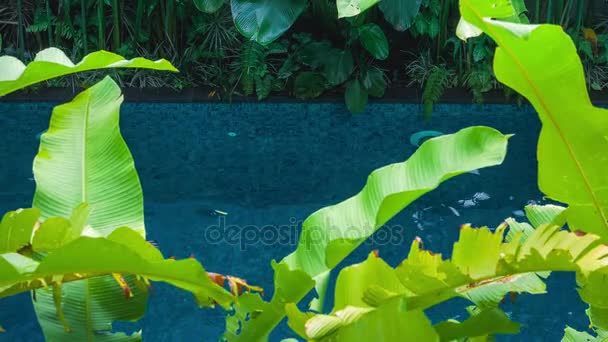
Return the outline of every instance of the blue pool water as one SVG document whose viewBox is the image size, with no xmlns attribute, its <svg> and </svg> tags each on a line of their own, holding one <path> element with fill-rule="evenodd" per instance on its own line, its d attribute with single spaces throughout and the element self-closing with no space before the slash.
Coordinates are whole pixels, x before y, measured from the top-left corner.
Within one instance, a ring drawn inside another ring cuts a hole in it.
<svg viewBox="0 0 608 342">
<path fill-rule="evenodd" d="M 487 125 L 515 135 L 510 141 L 508 157 L 502 166 L 455 178 L 413 204 L 383 228 L 401 239 L 401 243 L 384 244 L 383 235 L 377 235 L 373 243 L 365 243 L 342 264 L 362 261 L 371 249 L 379 249 L 381 256 L 394 266 L 404 258 L 413 238 L 422 237 L 426 248 L 449 255 L 462 223 L 496 226 L 531 201 L 543 201 L 537 189 L 535 149 L 540 126 L 532 108 L 509 105 L 438 105 L 431 119 L 421 119 L 419 105 L 380 103 L 369 105 L 365 114 L 352 116 L 339 103 L 314 103 L 162 104 L 128 103 L 122 106 L 121 129 L 134 157 L 144 190 L 147 237 L 157 241 L 165 255 L 186 258 L 192 253 L 211 271 L 236 275 L 267 289 L 267 299 L 272 295 L 271 259 L 280 259 L 294 249 L 298 223 L 319 208 L 336 203 L 358 192 L 371 171 L 387 164 L 404 160 L 416 150 L 410 143 L 410 135 L 429 129 L 449 134 L 470 125 Z M 36 135 L 46 128 L 53 103 L 0 103 L 0 130 L 4 139 L 0 153 L 0 208 L 2 212 L 30 205 L 34 187 L 31 170 L 32 159 L 37 151 Z M 142 329 L 146 341 L 214 341 L 221 335 L 224 325 L 224 311 L 198 309 L 190 295 L 161 284 L 155 284 L 146 317 L 129 329 Z M 549 294 L 540 296 L 522 296 L 504 307 L 514 320 L 524 324 L 521 335 L 515 337 L 501 336 L 500 341 L 558 341 L 566 324 L 583 330 L 588 324 L 584 309 L 574 289 L 574 279 L 566 275 L 554 275 L 549 281 Z M 43 341 L 28 294 L 0 300 L 0 322 L 7 330 L 0 338 L 7 341 Z M 293 241 L 272 244 L 252 241 L 244 232 L 262 232 L 279 227 L 293 236 Z M 209 241 L 208 234 L 220 224 L 218 216 L 209 215 L 214 209 L 229 213 L 222 224 L 245 237 Z M 452 302 L 428 312 L 433 320 L 465 317 L 463 302 Z M 272 336 L 272 342 L 288 335 L 289 331 L 284 323 Z M 490 199 L 472 201 L 476 193 L 486 193 Z"/>
</svg>

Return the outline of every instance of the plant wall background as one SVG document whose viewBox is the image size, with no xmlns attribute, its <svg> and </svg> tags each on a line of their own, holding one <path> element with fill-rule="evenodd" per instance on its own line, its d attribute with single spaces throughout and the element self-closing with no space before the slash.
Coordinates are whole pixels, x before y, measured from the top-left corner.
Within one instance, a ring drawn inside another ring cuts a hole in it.
<svg viewBox="0 0 608 342">
<path fill-rule="evenodd" d="M 400 0 L 294 0 L 290 1 L 202 0 L 7 0 L 0 7 L 0 53 L 19 57 L 26 62 L 33 59 L 34 52 L 50 46 L 61 48 L 74 61 L 95 50 L 109 50 L 130 58 L 137 56 L 169 59 L 182 73 L 168 74 L 145 70 L 116 71 L 115 77 L 121 86 L 142 87 L 169 87 L 179 90 L 189 86 L 208 89 L 210 97 L 229 98 L 233 95 L 255 96 L 260 100 L 277 93 L 304 99 L 315 98 L 325 93 L 343 96 L 349 109 L 354 112 L 362 111 L 369 97 L 383 97 L 387 88 L 420 87 L 424 110 L 428 115 L 447 87 L 468 88 L 475 102 L 482 102 L 486 92 L 501 87 L 495 80 L 490 63 L 495 45 L 485 36 L 475 38 L 465 45 L 454 35 L 459 17 L 457 0 Z M 607 13 L 604 1 L 582 0 L 565 0 L 561 1 L 531 0 L 519 8 L 520 14 L 534 22 L 560 24 L 574 40 L 585 67 L 589 89 L 602 90 L 608 85 L 608 27 L 602 13 Z M 85 73 L 52 81 L 46 85 L 77 88 L 90 86 L 101 77 L 96 73 Z M 513 93 L 505 88 L 505 95 Z"/>
</svg>

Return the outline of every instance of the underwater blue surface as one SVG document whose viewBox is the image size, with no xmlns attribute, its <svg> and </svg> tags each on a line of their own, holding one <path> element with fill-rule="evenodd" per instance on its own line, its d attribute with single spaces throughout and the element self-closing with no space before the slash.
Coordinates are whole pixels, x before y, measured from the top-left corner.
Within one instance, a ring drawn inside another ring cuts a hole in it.
<svg viewBox="0 0 608 342">
<path fill-rule="evenodd" d="M 406 209 L 341 264 L 361 262 L 373 248 L 392 265 L 396 265 L 405 257 L 412 240 L 419 235 L 427 249 L 449 255 L 462 223 L 495 227 L 508 217 L 517 216 L 527 203 L 544 201 L 536 186 L 536 140 L 541 126 L 531 107 L 511 105 L 437 105 L 431 119 L 422 119 L 420 106 L 415 104 L 371 103 L 364 114 L 351 116 L 340 103 L 293 103 L 175 104 L 125 103 L 122 108 L 121 129 L 134 157 L 144 190 L 147 237 L 156 241 L 165 255 L 186 258 L 193 254 L 211 271 L 239 276 L 266 289 L 266 299 L 272 296 L 272 277 L 271 260 L 282 258 L 295 248 L 299 223 L 316 210 L 352 196 L 361 189 L 370 171 L 387 164 L 405 160 L 417 148 L 412 145 L 426 134 L 415 134 L 426 130 L 450 133 L 471 125 L 487 125 L 516 136 L 510 139 L 508 157 L 502 166 L 480 170 L 478 174 L 465 174 L 447 182 Z M 38 143 L 36 136 L 47 127 L 53 103 L 0 103 L 0 129 L 4 139 L 0 153 L 0 208 L 2 212 L 30 206 L 34 188 L 31 167 Z M 119 323 L 114 327 L 142 329 L 145 341 L 216 341 L 223 331 L 225 314 L 221 309 L 203 310 L 197 308 L 191 295 L 162 284 L 154 284 L 145 318 L 136 324 Z M 548 280 L 548 295 L 519 296 L 515 303 L 506 303 L 504 309 L 516 321 L 523 324 L 520 336 L 499 336 L 498 341 L 560 341 L 565 324 L 584 330 L 589 322 L 576 292 L 574 277 L 557 273 Z M 28 294 L 0 300 L 0 322 L 8 332 L 0 335 L 0 341 L 43 341 Z M 432 320 L 467 317 L 462 301 L 453 301 L 429 311 Z M 272 342 L 291 336 L 284 322 L 271 337 Z M 227 216 L 214 216 L 214 210 L 226 212 Z M 283 238 L 275 239 L 272 234 L 278 230 Z"/>
</svg>

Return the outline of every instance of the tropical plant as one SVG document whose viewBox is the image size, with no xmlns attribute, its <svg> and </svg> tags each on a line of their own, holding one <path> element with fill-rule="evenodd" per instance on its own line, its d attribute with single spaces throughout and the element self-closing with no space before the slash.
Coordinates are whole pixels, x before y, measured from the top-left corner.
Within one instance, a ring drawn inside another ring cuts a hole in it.
<svg viewBox="0 0 608 342">
<path fill-rule="evenodd" d="M 141 58 L 136 58 L 132 60 L 126 60 L 119 55 L 104 51 L 100 51 L 92 53 L 84 58 L 80 63 L 74 64 L 61 50 L 54 48 L 49 48 L 39 52 L 33 61 L 26 66 L 17 58 L 10 56 L 0 56 L 0 69 L 2 73 L 0 77 L 0 96 L 4 96 L 10 93 L 28 86 L 57 77 L 80 72 L 99 69 L 114 68 L 146 68 L 158 70 L 177 71 L 170 63 L 165 60 L 152 61 Z"/>
<path fill-rule="evenodd" d="M 460 238 L 454 245 L 452 260 L 443 260 L 441 255 L 423 250 L 421 239 L 414 240 L 407 258 L 393 269 L 373 252 L 365 262 L 344 268 L 337 277 L 334 307 L 330 314 L 301 313 L 294 304 L 288 304 L 289 325 L 305 339 L 318 341 L 346 341 L 361 338 L 365 340 L 394 341 L 398 336 L 407 341 L 450 341 L 465 338 L 485 337 L 495 334 L 511 334 L 519 332 L 519 324 L 514 323 L 498 307 L 504 297 L 513 293 L 545 293 L 544 280 L 553 271 L 578 272 L 581 298 L 593 306 L 598 304 L 596 289 L 605 283 L 605 255 L 608 247 L 599 243 L 599 237 L 591 235 L 582 236 L 560 230 L 559 226 L 551 224 L 561 212 L 560 208 L 550 207 L 527 207 L 528 214 L 533 216 L 544 215 L 548 223 L 543 223 L 536 227 L 510 219 L 507 233 L 507 224 L 502 225 L 493 231 L 487 228 L 475 229 L 467 225 L 461 227 Z M 468 308 L 471 317 L 463 322 L 451 320 L 432 325 L 424 310 L 456 297 L 462 297 L 472 302 L 474 308 Z"/>
<path fill-rule="evenodd" d="M 233 299 L 220 285 L 227 278 L 233 291 L 250 287 L 238 278 L 206 273 L 195 260 L 177 262 L 163 259 L 159 251 L 145 240 L 142 191 L 132 158 L 119 130 L 119 108 L 123 100 L 120 88 L 110 77 L 106 78 L 80 94 L 70 103 L 56 107 L 52 115 L 49 129 L 41 135 L 39 152 L 34 161 L 36 188 L 33 204 L 34 208 L 8 213 L 0 224 L 0 265 L 7 276 L 1 285 L 1 296 L 37 289 L 33 298 L 38 319 L 47 340 L 73 339 L 90 341 L 110 338 L 114 340 L 140 340 L 139 332 L 129 336 L 112 330 L 113 320 L 137 320 L 145 313 L 148 280 L 165 281 L 194 293 L 201 305 L 211 306 L 218 303 L 227 309 Z M 141 58 L 126 60 L 120 56 L 103 51 L 92 53 L 76 66 L 58 49 L 50 48 L 39 53 L 34 62 L 26 66 L 14 57 L 1 57 L 0 62 L 3 78 L 0 85 L 2 95 L 50 78 L 87 70 L 109 68 L 155 68 L 159 70 L 176 70 L 171 64 L 163 60 L 154 62 Z"/>
<path fill-rule="evenodd" d="M 0 224 L 0 266 L 3 276 L 1 283 L 0 298 L 31 290 L 50 291 L 54 294 L 50 304 L 66 330 L 73 330 L 65 319 L 64 311 L 65 306 L 61 304 L 61 291 L 66 284 L 87 279 L 91 280 L 101 276 L 106 275 L 115 279 L 115 288 L 110 291 L 131 304 L 142 306 L 143 302 L 131 301 L 133 285 L 144 288 L 149 286 L 149 280 L 166 282 L 193 293 L 201 306 L 208 306 L 218 304 L 228 308 L 233 299 L 232 295 L 213 282 L 198 262 L 192 259 L 182 260 L 164 259 L 158 250 L 133 229 L 126 227 L 118 228 L 105 237 L 91 236 L 92 228 L 87 223 L 91 209 L 88 205 L 83 203 L 75 208 L 69 219 L 58 217 L 51 217 L 42 221 L 40 209 L 24 209 L 6 213 Z M 126 274 L 138 276 L 129 284 L 124 280 Z M 99 258 L 100 253 L 104 254 L 105 258 Z M 36 300 L 43 300 L 36 295 Z"/>
<path fill-rule="evenodd" d="M 275 294 L 270 302 L 264 302 L 257 295 L 244 295 L 239 298 L 235 314 L 227 317 L 227 329 L 224 337 L 229 341 L 263 341 L 285 315 L 285 304 L 298 302 L 315 287 L 318 297 L 311 304 L 312 309 L 321 312 L 330 271 L 368 237 L 406 206 L 447 179 L 472 170 L 500 164 L 505 156 L 508 137 L 491 128 L 483 127 L 472 127 L 453 134 L 426 141 L 406 162 L 390 165 L 375 171 L 370 175 L 367 184 L 359 194 L 339 204 L 319 210 L 304 221 L 297 249 L 277 264 L 273 264 L 275 275 Z"/>
<path fill-rule="evenodd" d="M 537 26 L 512 22 L 521 22 L 521 3 L 504 0 L 460 0 L 462 18 L 457 34 L 466 39 L 486 32 L 498 45 L 494 59 L 494 71 L 498 79 L 527 98 L 537 110 L 543 124 L 538 150 L 540 188 L 547 196 L 570 206 L 531 207 L 527 209 L 531 226 L 508 219 L 509 233 L 505 236 L 506 224 L 495 230 L 462 227 L 460 240 L 455 244 L 452 261 L 443 261 L 440 256 L 421 250 L 419 240 L 413 243 L 409 257 L 396 269 L 391 268 L 372 254 L 366 262 L 344 269 L 338 277 L 334 310 L 328 315 L 322 313 L 329 272 L 360 243 L 412 200 L 411 193 L 399 186 L 413 184 L 400 179 L 410 167 L 423 170 L 415 164 L 425 159 L 425 165 L 447 167 L 426 153 L 442 151 L 440 142 L 461 137 L 464 133 L 428 141 L 403 166 L 404 173 L 388 174 L 399 169 L 397 165 L 376 171 L 360 194 L 342 203 L 315 213 L 304 222 L 298 249 L 280 263 L 274 264 L 276 293 L 270 303 L 264 303 L 256 295 L 245 295 L 236 310 L 236 314 L 227 318 L 226 339 L 230 341 L 264 340 L 285 313 L 290 317 L 289 324 L 296 333 L 309 340 L 330 341 L 365 339 L 392 341 L 407 336 L 406 340 L 449 340 L 516 332 L 518 326 L 496 307 L 504 295 L 513 292 L 544 293 L 543 278 L 553 271 L 576 272 L 580 296 L 589 306 L 591 325 L 602 337 L 607 326 L 605 315 L 606 296 L 601 289 L 605 287 L 606 225 L 607 194 L 606 159 L 601 154 L 607 147 L 608 123 L 604 110 L 592 106 L 586 91 L 583 69 L 573 43 L 561 27 L 548 25 Z M 451 321 L 432 326 L 422 310 L 457 296 L 464 296 L 476 305 L 470 310 L 471 318 L 462 323 Z M 318 296 L 311 304 L 309 313 L 301 313 L 295 305 L 315 284 Z M 586 338 L 592 335 L 566 328 L 565 338 Z M 453 148 L 463 148 L 463 141 L 451 141 Z M 391 179 L 392 186 L 380 186 L 383 179 Z M 501 145 L 485 141 L 484 148 Z M 561 230 L 565 223 L 572 232 Z M 427 170 L 425 176 L 433 174 Z"/>
</svg>

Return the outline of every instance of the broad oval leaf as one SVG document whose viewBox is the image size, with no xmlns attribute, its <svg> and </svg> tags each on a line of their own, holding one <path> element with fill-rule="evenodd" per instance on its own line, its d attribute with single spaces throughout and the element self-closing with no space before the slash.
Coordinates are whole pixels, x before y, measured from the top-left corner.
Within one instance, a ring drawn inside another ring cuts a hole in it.
<svg viewBox="0 0 608 342">
<path fill-rule="evenodd" d="M 582 65 L 573 42 L 560 26 L 548 25 L 526 25 L 494 20 L 489 18 L 512 18 L 515 12 L 509 1 L 460 0 L 460 8 L 464 19 L 482 30 L 495 40 L 498 46 L 495 56 L 494 69 L 497 79 L 526 97 L 536 109 L 543 124 L 538 144 L 539 178 L 539 187 L 548 197 L 569 205 L 565 215 L 570 228 L 596 234 L 608 242 L 608 153 L 608 111 L 593 106 L 588 95 Z"/>
<path fill-rule="evenodd" d="M 324 77 L 321 73 L 315 72 L 301 72 L 296 78 L 294 85 L 295 96 L 302 99 L 313 99 L 318 97 L 325 91 L 325 87 L 326 81 Z"/>
<path fill-rule="evenodd" d="M 362 26 L 358 28 L 359 33 L 359 37 L 362 45 L 373 57 L 377 59 L 382 60 L 386 59 L 389 55 L 389 48 L 387 39 L 384 33 L 381 28 L 377 25 L 373 23 L 369 23 Z"/>
<path fill-rule="evenodd" d="M 368 101 L 368 93 L 359 80 L 355 79 L 348 82 L 346 86 L 345 97 L 345 102 L 348 109 L 351 113 L 360 113 L 364 112 L 366 106 Z"/>
<path fill-rule="evenodd" d="M 354 70 L 355 65 L 353 56 L 350 50 L 340 50 L 334 49 L 329 54 L 325 56 L 325 60 L 323 62 L 323 70 L 325 77 L 331 85 L 337 85 L 347 81 Z"/>
<path fill-rule="evenodd" d="M 307 0 L 231 0 L 231 6 L 233 19 L 238 30 L 248 39 L 256 41 L 263 45 L 268 45 L 278 38 L 286 31 L 290 28 L 307 6 Z"/>
<path fill-rule="evenodd" d="M 373 6 L 381 0 L 336 0 L 336 3 L 338 11 L 338 18 L 348 17 L 352 17 L 358 15 L 367 10 Z"/>
<path fill-rule="evenodd" d="M 60 50 L 56 48 L 48 48 L 39 52 L 33 61 L 26 66 L 20 61 L 14 57 L 10 56 L 0 56 L 0 97 L 30 85 L 57 77 L 79 72 L 98 69 L 119 68 L 142 68 L 169 71 L 178 71 L 169 62 L 163 59 L 155 61 L 151 61 L 144 58 L 135 58 L 130 60 L 126 60 L 119 55 L 105 51 L 94 52 L 84 57 L 81 62 L 75 64 Z"/>
<path fill-rule="evenodd" d="M 315 303 L 314 308 L 322 308 L 326 281 L 331 270 L 358 246 L 395 215 L 419 197 L 436 188 L 441 183 L 455 176 L 477 169 L 501 164 L 505 157 L 508 137 L 491 128 L 485 127 L 471 127 L 452 134 L 428 140 L 405 162 L 393 164 L 374 171 L 369 177 L 366 185 L 360 193 L 339 204 L 321 209 L 310 216 L 304 221 L 297 249 L 278 265 L 285 265 L 288 270 L 302 272 L 315 280 L 320 299 Z M 256 318 L 248 321 L 242 320 L 239 334 L 234 334 L 229 341 L 258 341 L 268 334 L 273 327 L 280 322 L 285 313 L 284 302 L 272 300 L 275 310 L 262 310 Z M 312 284 L 300 284 L 290 289 L 291 293 L 298 293 L 295 299 L 289 302 L 298 302 L 313 288 Z M 284 274 L 275 274 L 275 284 L 287 283 Z"/>
<path fill-rule="evenodd" d="M 405 31 L 411 26 L 415 18 L 419 13 L 422 0 L 381 0 L 379 6 L 380 10 L 382 11 L 386 20 L 393 25 L 394 28 L 399 31 Z"/>
</svg>

